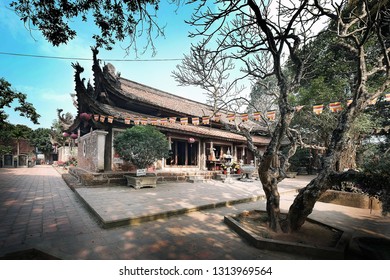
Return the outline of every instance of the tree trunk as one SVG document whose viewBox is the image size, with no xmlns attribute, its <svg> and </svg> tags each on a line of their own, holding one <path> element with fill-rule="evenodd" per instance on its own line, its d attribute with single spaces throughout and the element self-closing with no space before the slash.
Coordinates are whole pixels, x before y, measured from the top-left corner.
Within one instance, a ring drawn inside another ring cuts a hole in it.
<svg viewBox="0 0 390 280">
<path fill-rule="evenodd" d="M 331 182 L 330 175 L 336 172 L 340 171 L 340 159 L 343 151 L 344 151 L 349 139 L 347 135 L 350 129 L 350 121 L 355 115 L 355 109 L 347 111 L 342 114 L 337 127 L 333 132 L 330 146 L 324 159 L 324 166 L 319 175 L 308 184 L 305 188 L 301 189 L 299 193 L 290 207 L 287 219 L 288 231 L 298 231 L 304 223 L 306 219 L 311 213 L 316 202 L 325 191 L 331 187 Z"/>
<path fill-rule="evenodd" d="M 280 231 L 280 195 L 278 191 L 278 182 L 276 178 L 269 171 L 263 172 L 259 167 L 259 175 L 266 197 L 266 209 L 268 217 L 268 224 L 271 229 L 276 232 Z"/>
<path fill-rule="evenodd" d="M 346 169 L 356 169 L 356 155 L 357 145 L 355 144 L 353 139 L 347 139 L 349 140 L 345 143 L 345 147 L 340 156 L 340 158 L 338 164 L 338 171 L 342 171 Z"/>
<path fill-rule="evenodd" d="M 291 232 L 299 230 L 305 222 L 307 217 L 311 214 L 313 209 L 316 202 L 320 197 L 329 187 L 329 177 L 330 173 L 329 170 L 322 170 L 320 174 L 314 179 L 304 188 L 300 190 L 289 210 L 287 220 L 286 219 L 287 227 L 287 231 Z"/>
<path fill-rule="evenodd" d="M 324 167 L 318 176 L 313 180 L 304 188 L 300 191 L 290 208 L 287 219 L 288 231 L 295 231 L 299 230 L 308 216 L 312 211 L 315 203 L 319 198 L 332 184 L 331 179 L 331 175 L 340 171 L 341 165 L 342 154 L 353 142 L 353 138 L 349 137 L 352 122 L 361 112 L 367 106 L 367 102 L 372 96 L 368 93 L 367 86 L 367 81 L 368 77 L 366 57 L 364 47 L 364 41 L 356 46 L 357 60 L 357 75 L 354 92 L 353 101 L 341 114 L 336 127 L 333 132 L 328 150 L 324 159 Z M 387 86 L 385 84 L 384 90 Z"/>
</svg>

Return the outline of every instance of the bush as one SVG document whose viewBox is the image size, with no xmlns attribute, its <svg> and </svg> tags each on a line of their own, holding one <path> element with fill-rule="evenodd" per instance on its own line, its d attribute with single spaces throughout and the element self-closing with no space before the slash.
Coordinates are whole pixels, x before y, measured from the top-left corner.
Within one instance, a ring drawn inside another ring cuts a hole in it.
<svg viewBox="0 0 390 280">
<path fill-rule="evenodd" d="M 116 136 L 114 143 L 114 147 L 116 152 L 125 160 L 130 162 L 140 169 L 147 168 L 159 159 L 163 158 L 168 156 L 169 148 L 169 144 L 165 135 L 160 132 L 155 128 L 151 126 L 135 126 Z"/>
<path fill-rule="evenodd" d="M 390 180 L 390 153 L 378 155 L 372 157 L 363 163 L 362 167 L 363 171 L 366 176 L 366 178 L 359 183 L 364 191 L 371 193 L 376 193 L 382 203 L 384 215 L 385 214 L 390 212 L 390 188 L 389 184 Z"/>
<path fill-rule="evenodd" d="M 77 158 L 73 157 L 72 157 L 67 161 L 66 160 L 65 165 L 67 166 L 74 165 L 72 166 L 77 166 Z"/>
</svg>

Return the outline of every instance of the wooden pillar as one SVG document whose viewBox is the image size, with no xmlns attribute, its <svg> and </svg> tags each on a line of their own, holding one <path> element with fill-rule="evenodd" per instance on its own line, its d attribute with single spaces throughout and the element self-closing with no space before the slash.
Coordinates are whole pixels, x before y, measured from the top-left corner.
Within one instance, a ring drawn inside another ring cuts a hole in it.
<svg viewBox="0 0 390 280">
<path fill-rule="evenodd" d="M 185 160 L 184 165 L 186 165 L 187 167 L 188 163 L 188 142 L 186 142 L 185 147 Z"/>
<path fill-rule="evenodd" d="M 206 150 L 205 143 L 203 141 L 199 140 L 198 149 L 198 165 L 200 169 L 201 170 L 205 170 L 206 161 L 206 157 L 205 148 Z"/>
<path fill-rule="evenodd" d="M 178 165 L 178 149 L 177 145 L 174 145 L 175 153 L 175 160 L 174 165 Z"/>
</svg>

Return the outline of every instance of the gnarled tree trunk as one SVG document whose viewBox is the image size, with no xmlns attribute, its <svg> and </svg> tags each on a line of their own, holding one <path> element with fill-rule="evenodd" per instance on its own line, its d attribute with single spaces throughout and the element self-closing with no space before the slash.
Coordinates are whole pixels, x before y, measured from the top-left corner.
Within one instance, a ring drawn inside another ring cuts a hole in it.
<svg viewBox="0 0 390 280">
<path fill-rule="evenodd" d="M 335 130 L 333 131 L 331 141 L 327 152 L 324 159 L 324 164 L 323 168 L 317 177 L 310 182 L 305 188 L 301 189 L 289 210 L 287 221 L 289 227 L 289 231 L 298 231 L 304 223 L 307 217 L 311 214 L 316 202 L 324 192 L 332 186 L 331 175 L 342 170 L 340 170 L 341 166 L 340 161 L 342 158 L 343 151 L 348 148 L 352 139 L 348 136 L 351 129 L 351 123 L 365 107 L 368 99 L 366 85 L 367 79 L 366 75 L 367 71 L 364 50 L 362 46 L 358 49 L 359 53 L 359 75 L 353 102 L 340 116 L 338 124 Z"/>
<path fill-rule="evenodd" d="M 280 231 L 280 195 L 278 191 L 278 182 L 275 174 L 272 174 L 270 170 L 262 170 L 261 165 L 259 168 L 259 175 L 262 186 L 266 196 L 266 209 L 268 217 L 268 224 L 270 228 L 274 231 Z"/>
<path fill-rule="evenodd" d="M 357 144 L 356 146 L 355 141 L 356 140 L 349 138 L 345 144 L 345 147 L 339 159 L 338 166 L 338 170 L 342 171 L 346 169 L 356 169 L 356 160 Z"/>
</svg>

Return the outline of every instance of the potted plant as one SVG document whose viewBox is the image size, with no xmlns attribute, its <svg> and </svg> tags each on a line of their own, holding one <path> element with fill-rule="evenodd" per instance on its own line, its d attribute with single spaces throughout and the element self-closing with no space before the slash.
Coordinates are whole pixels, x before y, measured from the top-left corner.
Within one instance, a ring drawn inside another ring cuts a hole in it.
<svg viewBox="0 0 390 280">
<path fill-rule="evenodd" d="M 222 172 L 223 174 L 227 174 L 227 166 L 223 163 L 221 164 Z"/>
<path fill-rule="evenodd" d="M 240 166 L 237 162 L 233 162 L 232 166 L 232 170 L 233 170 L 235 174 L 239 174 L 241 173 Z"/>
<path fill-rule="evenodd" d="M 155 128 L 151 126 L 135 126 L 119 134 L 114 141 L 114 148 L 120 157 L 136 166 L 137 170 L 135 174 L 124 176 L 127 180 L 127 185 L 138 189 L 144 187 L 156 187 L 157 177 L 155 173 L 147 173 L 147 168 L 154 164 L 157 160 L 168 156 L 169 150 L 169 143 L 165 136 Z"/>
</svg>

